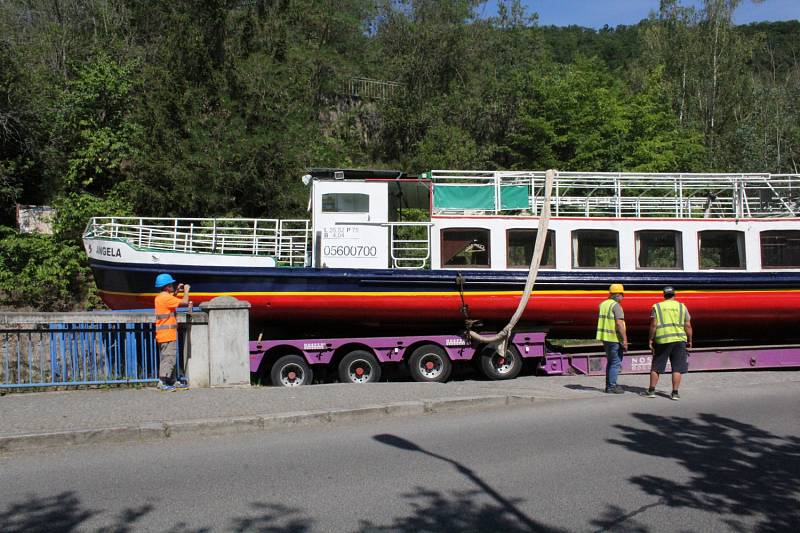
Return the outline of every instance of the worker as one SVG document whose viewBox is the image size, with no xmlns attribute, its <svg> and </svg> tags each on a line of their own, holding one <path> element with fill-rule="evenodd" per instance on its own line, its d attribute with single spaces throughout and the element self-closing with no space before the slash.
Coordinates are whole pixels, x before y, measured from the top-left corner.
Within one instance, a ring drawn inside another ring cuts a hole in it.
<svg viewBox="0 0 800 533">
<path fill-rule="evenodd" d="M 675 300 L 675 291 L 673 287 L 669 286 L 663 288 L 663 301 L 653 305 L 650 318 L 649 339 L 649 347 L 653 356 L 651 366 L 649 387 L 644 395 L 650 398 L 655 398 L 655 389 L 661 373 L 665 372 L 667 359 L 671 363 L 672 385 L 671 399 L 676 401 L 680 399 L 679 391 L 682 375 L 688 371 L 688 356 L 687 347 L 691 349 L 693 332 L 689 312 L 684 304 Z"/>
<path fill-rule="evenodd" d="M 606 393 L 620 394 L 624 393 L 623 387 L 618 386 L 617 381 L 621 366 L 623 354 L 628 348 L 628 342 L 623 309 L 621 303 L 624 297 L 624 288 L 622 284 L 616 283 L 610 285 L 608 298 L 600 304 L 596 338 L 602 341 L 607 360 L 606 371 Z"/>
<path fill-rule="evenodd" d="M 177 283 L 170 274 L 163 273 L 156 276 L 155 287 L 161 290 L 155 298 L 155 334 L 160 358 L 159 369 L 159 378 L 158 389 L 165 391 L 174 391 L 178 388 L 187 388 L 186 383 L 175 379 L 177 348 L 177 327 L 176 311 L 179 306 L 186 306 L 189 302 L 190 285 L 186 284 L 174 285 Z M 183 299 L 176 297 L 179 292 L 183 292 Z"/>
</svg>

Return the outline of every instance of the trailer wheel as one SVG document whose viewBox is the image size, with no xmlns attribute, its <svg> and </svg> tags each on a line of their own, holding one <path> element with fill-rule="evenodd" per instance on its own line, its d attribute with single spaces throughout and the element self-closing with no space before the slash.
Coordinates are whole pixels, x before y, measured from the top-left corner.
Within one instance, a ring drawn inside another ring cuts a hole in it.
<svg viewBox="0 0 800 533">
<path fill-rule="evenodd" d="M 480 366 L 482 371 L 486 377 L 492 380 L 505 380 L 512 379 L 518 376 L 523 366 L 523 360 L 519 352 L 515 346 L 507 346 L 505 356 L 501 357 L 497 351 L 492 345 L 487 347 L 480 353 Z"/>
<path fill-rule="evenodd" d="M 450 375 L 452 370 L 452 364 L 446 353 L 441 347 L 434 345 L 423 345 L 414 350 L 409 360 L 409 370 L 413 380 L 419 382 L 446 382 Z"/>
<path fill-rule="evenodd" d="M 311 384 L 313 380 L 313 372 L 304 358 L 297 355 L 285 355 L 277 360 L 272 367 L 270 373 L 271 383 L 276 386 L 292 387 Z"/>
<path fill-rule="evenodd" d="M 339 379 L 343 383 L 365 383 L 376 382 L 380 380 L 381 372 L 380 364 L 373 354 L 365 350 L 356 350 L 349 353 L 343 357 L 338 366 Z"/>
</svg>

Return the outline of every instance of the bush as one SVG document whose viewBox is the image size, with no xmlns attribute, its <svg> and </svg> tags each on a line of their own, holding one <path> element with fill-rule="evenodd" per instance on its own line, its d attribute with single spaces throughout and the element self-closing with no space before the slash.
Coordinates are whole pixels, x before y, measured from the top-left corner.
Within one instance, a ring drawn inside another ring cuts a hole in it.
<svg viewBox="0 0 800 533">
<path fill-rule="evenodd" d="M 17 307 L 30 307 L 42 311 L 59 311 L 92 307 L 97 301 L 90 271 L 87 265 L 84 251 L 74 244 L 63 241 L 48 235 L 23 235 L 10 228 L 0 226 L 0 305 Z"/>
<path fill-rule="evenodd" d="M 55 201 L 56 217 L 54 223 L 54 231 L 59 240 L 69 242 L 81 247 L 81 237 L 90 219 L 96 216 L 130 216 L 130 209 L 127 203 L 116 195 L 112 194 L 105 198 L 101 198 L 87 193 L 72 193 L 58 197 Z M 85 256 L 81 262 L 86 263 Z"/>
</svg>

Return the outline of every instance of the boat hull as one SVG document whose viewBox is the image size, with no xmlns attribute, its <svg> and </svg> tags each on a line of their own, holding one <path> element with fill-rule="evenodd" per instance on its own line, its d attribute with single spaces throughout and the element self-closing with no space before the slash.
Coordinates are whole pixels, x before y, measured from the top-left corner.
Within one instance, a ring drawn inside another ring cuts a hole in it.
<svg viewBox="0 0 800 533">
<path fill-rule="evenodd" d="M 481 320 L 487 326 L 505 324 L 516 309 L 524 287 L 526 271 L 337 269 L 225 267 L 174 265 L 136 265 L 93 260 L 91 264 L 101 298 L 111 309 L 149 308 L 155 296 L 153 281 L 157 272 L 170 272 L 179 282 L 191 284 L 194 305 L 225 294 L 250 302 L 252 318 L 276 327 L 337 330 L 345 334 L 362 334 L 388 328 L 429 328 L 463 325 L 462 297 L 470 318 Z M 565 272 L 542 270 L 522 319 L 526 325 L 547 329 L 551 338 L 594 338 L 598 305 L 606 297 L 609 283 L 620 282 L 627 288 L 623 305 L 632 343 L 646 343 L 651 305 L 661 300 L 661 288 L 672 284 L 691 313 L 697 343 L 746 342 L 782 342 L 800 339 L 800 272 L 757 273 L 749 272 Z"/>
</svg>

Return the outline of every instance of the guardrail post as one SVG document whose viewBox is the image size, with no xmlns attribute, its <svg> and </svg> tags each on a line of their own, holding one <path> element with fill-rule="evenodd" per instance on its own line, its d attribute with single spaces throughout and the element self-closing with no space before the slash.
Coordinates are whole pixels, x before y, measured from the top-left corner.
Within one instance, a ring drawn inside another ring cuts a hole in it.
<svg viewBox="0 0 800 533">
<path fill-rule="evenodd" d="M 200 307 L 208 314 L 207 340 L 208 354 L 208 387 L 250 387 L 249 336 L 249 302 L 241 301 L 229 296 L 222 296 L 202 303 Z M 196 345 L 192 345 L 192 358 L 194 358 Z"/>
</svg>

